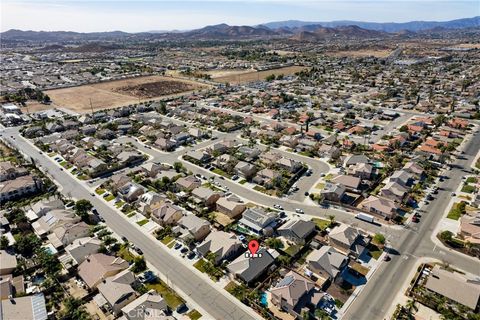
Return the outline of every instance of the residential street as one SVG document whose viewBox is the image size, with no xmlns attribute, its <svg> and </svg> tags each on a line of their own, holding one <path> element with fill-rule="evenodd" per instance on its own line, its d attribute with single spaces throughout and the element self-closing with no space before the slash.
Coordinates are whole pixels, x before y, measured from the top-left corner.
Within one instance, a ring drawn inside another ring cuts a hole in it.
<svg viewBox="0 0 480 320">
<path fill-rule="evenodd" d="M 478 130 L 466 147 L 464 155 L 467 159 L 458 159 L 453 163 L 457 166 L 446 173 L 448 179 L 444 181 L 436 198 L 424 210 L 420 223 L 411 225 L 410 229 L 405 229 L 400 237 L 394 241 L 390 240 L 390 244 L 398 254 L 391 254 L 392 260 L 383 264 L 375 274 L 368 282 L 365 288 L 353 303 L 344 316 L 344 319 L 384 319 L 385 315 L 398 292 L 404 283 L 410 281 L 407 277 L 416 260 L 423 257 L 430 257 L 443 261 L 468 272 L 480 275 L 479 261 L 473 263 L 473 258 L 464 255 L 435 245 L 431 239 L 432 232 L 442 217 L 446 206 L 450 200 L 451 194 L 461 182 L 464 173 L 462 168 L 469 168 L 478 150 L 480 143 L 480 134 Z"/>
</svg>

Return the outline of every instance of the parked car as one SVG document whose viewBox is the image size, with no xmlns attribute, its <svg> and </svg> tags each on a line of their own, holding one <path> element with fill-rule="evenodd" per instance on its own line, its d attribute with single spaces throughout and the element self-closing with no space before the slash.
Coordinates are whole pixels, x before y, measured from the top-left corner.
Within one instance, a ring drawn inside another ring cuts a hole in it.
<svg viewBox="0 0 480 320">
<path fill-rule="evenodd" d="M 296 213 L 303 214 L 304 213 L 303 209 L 297 208 L 295 210 Z"/>
<path fill-rule="evenodd" d="M 181 248 L 182 246 L 182 244 L 177 242 L 174 247 L 175 250 L 177 250 Z"/>
</svg>

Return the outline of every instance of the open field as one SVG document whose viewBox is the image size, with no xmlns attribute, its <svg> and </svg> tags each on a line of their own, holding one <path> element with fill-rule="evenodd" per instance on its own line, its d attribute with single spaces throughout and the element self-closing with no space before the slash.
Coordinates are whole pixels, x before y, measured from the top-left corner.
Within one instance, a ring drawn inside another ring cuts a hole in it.
<svg viewBox="0 0 480 320">
<path fill-rule="evenodd" d="M 363 50 L 342 51 L 337 51 L 327 52 L 327 55 L 338 57 L 367 57 L 371 56 L 379 58 L 384 58 L 388 56 L 392 51 L 393 50 L 389 50 L 361 49 Z"/>
<path fill-rule="evenodd" d="M 211 76 L 216 82 L 231 83 L 245 83 L 260 80 L 264 80 L 268 76 L 272 74 L 277 76 L 282 74 L 285 75 L 290 75 L 300 71 L 306 69 L 306 67 L 300 66 L 291 66 L 287 67 L 262 71 L 252 71 L 238 70 L 227 75 L 223 76 L 214 77 L 214 75 Z"/>
<path fill-rule="evenodd" d="M 143 77 L 99 83 L 68 88 L 57 89 L 45 91 L 51 98 L 54 106 L 63 107 L 79 113 L 89 112 L 92 108 L 95 110 L 104 109 L 121 106 L 161 97 L 172 97 L 206 87 L 206 85 L 192 81 L 170 77 L 154 76 Z"/>
</svg>

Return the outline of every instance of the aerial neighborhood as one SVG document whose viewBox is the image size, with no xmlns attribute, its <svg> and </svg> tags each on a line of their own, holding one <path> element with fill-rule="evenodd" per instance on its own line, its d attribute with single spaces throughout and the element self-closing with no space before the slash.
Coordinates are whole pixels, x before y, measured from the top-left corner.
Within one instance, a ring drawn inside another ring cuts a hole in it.
<svg viewBox="0 0 480 320">
<path fill-rule="evenodd" d="M 477 28 L 472 34 L 456 29 L 427 33 L 385 35 L 379 31 L 351 35 L 342 29 L 327 42 L 318 40 L 321 33 L 306 30 L 285 39 L 278 29 L 272 38 L 240 42 L 214 38 L 218 45 L 188 37 L 208 37 L 208 29 L 192 36 L 187 31 L 178 43 L 169 32 L 162 38 L 137 34 L 116 44 L 112 35 L 105 35 L 105 44 L 80 38 L 44 42 L 9 38 L 2 46 L 0 128 L 0 280 L 1 298 L 0 319 L 300 319 L 478 319 L 480 304 L 480 129 L 480 48 Z M 226 25 L 219 25 L 213 35 L 223 34 Z"/>
</svg>

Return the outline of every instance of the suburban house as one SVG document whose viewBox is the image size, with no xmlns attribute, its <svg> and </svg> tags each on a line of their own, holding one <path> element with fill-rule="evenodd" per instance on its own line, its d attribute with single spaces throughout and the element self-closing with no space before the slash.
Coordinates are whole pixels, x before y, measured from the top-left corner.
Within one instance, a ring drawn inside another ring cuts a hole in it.
<svg viewBox="0 0 480 320">
<path fill-rule="evenodd" d="M 151 216 L 152 220 L 159 224 L 163 226 L 168 225 L 175 225 L 183 216 L 183 212 L 181 208 L 168 202 L 164 202 L 161 206 L 153 210 Z"/>
<path fill-rule="evenodd" d="M 315 286 L 314 282 L 305 278 L 294 271 L 290 271 L 277 283 L 270 289 L 271 295 L 271 302 L 280 309 L 293 315 L 296 316 L 300 315 L 302 307 L 306 305 L 309 301 L 309 295 Z"/>
<path fill-rule="evenodd" d="M 118 189 L 118 191 L 126 202 L 133 202 L 137 200 L 145 191 L 145 188 L 139 184 L 135 182 L 129 182 L 124 185 Z"/>
<path fill-rule="evenodd" d="M 173 229 L 174 232 L 181 234 L 180 238 L 185 239 L 191 237 L 196 241 L 200 241 L 204 239 L 210 232 L 210 223 L 207 221 L 198 217 L 193 214 L 189 214 L 184 216 L 178 221 L 178 225 Z"/>
<path fill-rule="evenodd" d="M 299 219 L 291 219 L 283 225 L 277 229 L 277 233 L 288 240 L 297 244 L 304 244 L 306 239 L 315 231 L 315 224 L 311 221 L 307 221 Z"/>
<path fill-rule="evenodd" d="M 480 245 L 480 213 L 473 216 L 464 215 L 460 218 L 460 222 L 459 235 L 463 237 L 465 241 L 467 241 L 473 244 Z"/>
<path fill-rule="evenodd" d="M 329 279 L 333 281 L 337 281 L 339 275 L 344 269 L 348 264 L 349 258 L 343 254 L 338 252 L 337 250 L 330 246 L 322 246 L 321 248 L 313 251 L 308 255 L 306 259 L 308 267 L 312 272 L 320 277 L 325 279 Z"/>
<path fill-rule="evenodd" d="M 234 196 L 229 196 L 231 197 L 220 197 L 217 201 L 215 205 L 216 205 L 216 210 L 219 212 L 224 214 L 230 218 L 233 219 L 239 216 L 246 208 L 245 204 L 238 199 Z"/>
<path fill-rule="evenodd" d="M 329 244 L 336 249 L 341 252 L 347 255 L 352 255 L 358 257 L 363 253 L 370 242 L 370 239 L 360 233 L 361 232 L 357 229 L 349 226 L 345 224 L 339 226 L 332 229 L 329 234 Z"/>
<path fill-rule="evenodd" d="M 0 275 L 3 275 L 12 274 L 17 265 L 17 261 L 16 256 L 11 254 L 4 250 L 0 250 L 0 261 L 1 259 L 0 268 Z"/>
<path fill-rule="evenodd" d="M 275 212 L 268 212 L 261 208 L 256 207 L 254 208 L 249 208 L 243 213 L 242 217 L 239 221 L 239 224 L 243 227 L 257 234 L 269 234 L 273 232 L 273 228 L 276 224 L 275 220 L 279 214 Z"/>
<path fill-rule="evenodd" d="M 346 191 L 346 187 L 344 185 L 327 182 L 324 187 L 321 191 L 320 193 L 324 198 L 326 200 L 336 202 L 341 202 L 344 197 Z"/>
<path fill-rule="evenodd" d="M 207 253 L 211 253 L 215 254 L 215 263 L 219 263 L 224 260 L 230 260 L 237 256 L 242 247 L 242 244 L 235 234 L 228 233 L 223 231 L 216 231 L 209 234 L 206 238 L 201 244 L 197 246 L 197 251 L 205 257 Z"/>
<path fill-rule="evenodd" d="M 102 245 L 102 241 L 97 238 L 86 237 L 84 238 L 80 238 L 75 240 L 69 245 L 65 247 L 66 257 L 60 260 L 64 262 L 72 261 L 70 263 L 73 265 L 77 265 L 82 263 L 86 258 L 86 257 L 99 252 Z"/>
<path fill-rule="evenodd" d="M 36 221 L 32 223 L 32 227 L 35 233 L 40 237 L 44 237 L 55 229 L 67 224 L 74 224 L 80 222 L 81 218 L 72 211 L 61 209 L 55 209 L 47 213 Z"/>
<path fill-rule="evenodd" d="M 373 167 L 371 164 L 365 163 L 355 163 L 357 164 L 353 164 L 348 167 L 347 172 L 348 174 L 359 178 L 363 180 L 367 179 L 367 180 L 371 178 L 373 171 Z"/>
<path fill-rule="evenodd" d="M 201 186 L 201 180 L 192 175 L 186 177 L 182 177 L 176 180 L 175 185 L 181 190 L 190 191 Z"/>
<path fill-rule="evenodd" d="M 8 180 L 12 180 L 18 177 L 23 176 L 28 174 L 28 170 L 24 168 L 19 166 L 15 166 L 11 163 L 7 161 L 1 161 L 0 164 L 0 182 Z"/>
<path fill-rule="evenodd" d="M 41 189 L 41 181 L 35 177 L 30 175 L 25 175 L 16 178 L 12 180 L 7 180 L 0 182 L 0 202 L 2 202 L 15 199 L 36 193 Z"/>
<path fill-rule="evenodd" d="M 376 197 L 371 195 L 366 199 L 360 203 L 361 210 L 362 209 L 372 213 L 377 214 L 389 219 L 393 219 L 397 215 L 397 211 L 399 208 L 397 204 L 392 200 L 380 197 Z"/>
<path fill-rule="evenodd" d="M 260 170 L 253 179 L 254 182 L 261 185 L 271 185 L 275 184 L 276 181 L 282 177 L 281 173 L 275 170 L 274 170 L 266 168 L 261 170 Z"/>
<path fill-rule="evenodd" d="M 248 258 L 244 256 L 246 255 L 241 255 L 227 266 L 227 269 L 239 279 L 240 279 L 248 284 L 252 283 L 261 276 L 267 272 L 274 262 L 279 255 L 279 253 L 272 249 L 267 250 L 263 248 L 259 248 L 258 253 L 261 257 L 254 258 Z"/>
<path fill-rule="evenodd" d="M 10 319 L 14 320 L 18 319 L 25 320 L 45 320 L 49 319 L 46 308 L 45 299 L 43 293 L 38 293 L 33 295 L 13 298 L 1 300 L 0 311 L 0 319 Z"/>
<path fill-rule="evenodd" d="M 167 319 L 168 310 L 168 306 L 165 300 L 162 296 L 157 293 L 152 289 L 141 296 L 124 307 L 121 310 L 125 318 L 129 320 L 144 320 L 163 319 Z"/>
<path fill-rule="evenodd" d="M 333 183 L 340 184 L 346 187 L 347 190 L 351 190 L 354 191 L 359 190 L 361 179 L 358 177 L 347 175 L 339 175 L 331 180 Z"/>
<path fill-rule="evenodd" d="M 84 222 L 83 221 L 76 223 L 67 223 L 60 226 L 52 230 L 52 234 L 48 238 L 54 241 L 50 241 L 56 248 L 68 245 L 77 239 L 87 237 L 90 232 L 90 227 Z"/>
<path fill-rule="evenodd" d="M 136 299 L 136 294 L 131 285 L 135 282 L 135 276 L 130 270 L 126 269 L 113 276 L 106 278 L 102 282 L 98 284 L 98 290 L 112 309 L 114 315 L 117 316 L 121 313 L 121 309 Z"/>
<path fill-rule="evenodd" d="M 201 186 L 192 190 L 192 197 L 195 203 L 200 204 L 204 206 L 210 207 L 213 206 L 220 197 L 220 193 L 214 191 L 209 188 L 203 187 Z"/>
<path fill-rule="evenodd" d="M 302 163 L 294 160 L 283 157 L 276 162 L 276 165 L 281 169 L 286 170 L 292 173 L 297 172 L 301 167 L 302 169 Z"/>
<path fill-rule="evenodd" d="M 129 265 L 128 262 L 120 258 L 103 254 L 104 253 L 97 253 L 89 256 L 79 265 L 78 270 L 78 274 L 80 277 L 87 285 L 91 289 L 95 289 L 102 281 L 108 277 L 115 275 L 124 270 L 128 268 Z"/>
<path fill-rule="evenodd" d="M 379 195 L 383 197 L 394 201 L 398 203 L 401 203 L 404 199 L 408 191 L 408 188 L 404 187 L 403 185 L 393 181 L 389 181 L 379 192 Z"/>
<path fill-rule="evenodd" d="M 430 291 L 434 292 L 443 296 L 450 300 L 454 301 L 472 310 L 478 310 L 480 294 L 480 285 L 476 279 L 471 279 L 457 272 L 443 269 L 439 265 L 435 265 L 425 284 L 425 288 Z"/>
<path fill-rule="evenodd" d="M 241 161 L 239 161 L 234 168 L 235 172 L 237 175 L 246 179 L 248 179 L 252 178 L 255 174 L 256 170 L 255 166 L 247 162 Z"/>
</svg>

